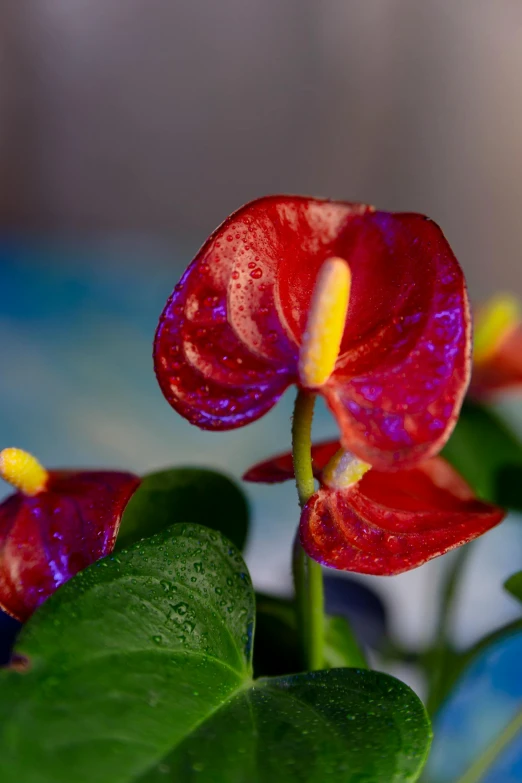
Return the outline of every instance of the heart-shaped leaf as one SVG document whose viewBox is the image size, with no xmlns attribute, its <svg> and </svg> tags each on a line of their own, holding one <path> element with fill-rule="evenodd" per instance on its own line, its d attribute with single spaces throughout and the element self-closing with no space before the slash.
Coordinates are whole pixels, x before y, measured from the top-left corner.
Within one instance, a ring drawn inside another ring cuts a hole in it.
<svg viewBox="0 0 522 783">
<path fill-rule="evenodd" d="M 388 675 L 356 669 L 342 669 L 254 681 L 250 678 L 254 596 L 245 566 L 237 550 L 216 533 L 198 526 L 180 524 L 90 567 L 54 594 L 24 627 L 18 647 L 17 669 L 0 672 L 0 778 L 3 783 L 154 783 L 161 781 L 253 783 L 321 783 L 330 777 L 341 783 L 384 780 L 392 782 L 416 780 L 431 741 L 429 724 L 422 703 L 408 687 Z"/>
<path fill-rule="evenodd" d="M 522 445 L 515 436 L 493 411 L 475 403 L 467 401 L 462 408 L 455 430 L 443 451 L 443 455 L 467 481 L 480 498 L 508 508 L 522 509 Z M 513 481 L 513 476 L 518 476 L 518 481 Z"/>
<path fill-rule="evenodd" d="M 245 496 L 237 484 L 227 476 L 211 470 L 195 468 L 175 468 L 146 475 L 124 511 L 116 544 L 116 551 L 123 549 L 143 538 L 151 536 L 176 523 L 190 523 L 199 524 L 221 532 L 241 550 L 244 548 L 248 532 L 249 510 Z"/>
</svg>

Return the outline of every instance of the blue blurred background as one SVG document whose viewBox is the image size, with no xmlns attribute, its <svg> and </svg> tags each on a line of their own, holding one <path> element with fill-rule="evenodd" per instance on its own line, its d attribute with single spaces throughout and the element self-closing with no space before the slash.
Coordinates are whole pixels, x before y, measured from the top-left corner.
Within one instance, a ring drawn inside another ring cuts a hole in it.
<svg viewBox="0 0 522 783">
<path fill-rule="evenodd" d="M 299 192 L 371 202 L 384 209 L 424 211 L 441 224 L 466 272 L 473 299 L 480 299 L 499 289 L 522 293 L 521 253 L 522 243 L 522 4 L 508 0 L 490 3 L 473 0 L 298 0 L 276 1 L 204 0 L 43 0 L 0 5 L 0 341 L 3 366 L 0 382 L 0 446 L 16 445 L 32 451 L 48 466 L 115 466 L 142 472 L 173 464 L 204 464 L 240 476 L 248 464 L 289 446 L 291 393 L 262 421 L 238 432 L 220 435 L 199 432 L 175 415 L 162 398 L 152 372 L 151 345 L 158 314 L 188 261 L 215 225 L 245 200 L 271 192 Z M 522 565 L 521 520 L 511 519 L 477 543 L 454 621 L 455 638 L 461 646 L 520 614 L 514 600 L 502 593 L 501 582 Z M 256 584 L 265 591 L 290 591 L 289 554 L 297 518 L 294 489 L 286 486 L 269 489 L 247 487 L 255 521 L 246 556 Z M 428 641 L 434 624 L 436 590 L 451 554 L 412 573 L 389 579 L 366 580 L 386 599 L 398 640 L 418 648 Z M 445 735 L 476 737 L 477 688 L 494 727 L 522 706 L 522 642 L 516 638 L 494 659 L 506 676 L 494 677 L 488 658 L 472 675 L 466 711 L 457 706 Z M 441 762 L 455 752 L 443 746 L 434 755 L 432 774 L 437 781 L 453 780 L 462 768 Z M 323 407 L 316 418 L 316 437 L 335 435 L 335 426 Z M 488 783 L 522 780 L 513 758 Z M 505 403 L 503 411 L 521 429 L 522 399 Z M 409 670 L 395 670 L 422 691 Z"/>
</svg>

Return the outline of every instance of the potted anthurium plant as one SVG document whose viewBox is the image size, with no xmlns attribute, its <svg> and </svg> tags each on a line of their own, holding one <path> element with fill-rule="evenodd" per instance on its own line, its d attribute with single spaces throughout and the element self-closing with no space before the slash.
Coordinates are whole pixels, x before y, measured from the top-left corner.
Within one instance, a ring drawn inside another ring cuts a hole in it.
<svg viewBox="0 0 522 783">
<path fill-rule="evenodd" d="M 345 617 L 332 617 L 325 608 L 324 568 L 385 577 L 407 571 L 470 542 L 502 521 L 506 508 L 520 508 L 516 476 L 522 464 L 520 444 L 484 403 L 493 392 L 522 382 L 522 327 L 512 301 L 496 299 L 477 317 L 472 391 L 464 403 L 472 372 L 472 327 L 464 275 L 439 227 L 422 215 L 383 213 L 365 205 L 277 195 L 252 202 L 234 213 L 209 237 L 176 286 L 161 315 L 154 343 L 155 373 L 166 400 L 191 423 L 214 433 L 247 425 L 270 410 L 290 385 L 297 389 L 288 451 L 247 469 L 244 480 L 269 483 L 295 479 L 301 509 L 293 553 L 294 600 L 256 595 L 241 553 L 247 535 L 248 505 L 239 486 L 225 475 L 198 468 L 176 468 L 140 478 L 127 472 L 46 470 L 27 452 L 8 447 L 0 453 L 0 474 L 17 489 L 0 507 L 0 607 L 23 625 L 0 673 L 0 780 L 4 783 L 150 783 L 154 781 L 364 783 L 418 780 L 428 757 L 432 738 L 431 719 L 474 654 L 453 649 L 447 622 L 464 558 L 453 559 L 441 601 L 438 637 L 428 651 L 404 651 L 387 635 L 369 652 Z M 408 660 L 424 673 L 427 705 L 402 681 L 378 670 L 394 660 Z M 338 440 L 312 444 L 313 403 L 322 396 L 338 425 Z M 481 780 L 502 744 L 498 742 L 461 777 L 468 783 Z M 509 581 L 510 592 L 522 598 L 521 575 Z"/>
</svg>

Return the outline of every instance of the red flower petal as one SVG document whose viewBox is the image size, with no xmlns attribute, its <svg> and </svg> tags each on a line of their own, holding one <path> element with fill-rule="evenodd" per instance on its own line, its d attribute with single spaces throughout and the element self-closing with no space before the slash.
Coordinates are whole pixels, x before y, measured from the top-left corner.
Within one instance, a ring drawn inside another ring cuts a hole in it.
<svg viewBox="0 0 522 783">
<path fill-rule="evenodd" d="M 482 399 L 503 391 L 522 390 L 522 325 L 520 324 L 503 338 L 490 357 L 474 365 L 470 393 L 475 398 Z"/>
<path fill-rule="evenodd" d="M 411 470 L 404 470 L 393 474 L 371 470 L 353 487 L 347 490 L 320 489 L 304 507 L 301 517 L 300 534 L 303 547 L 310 557 L 328 566 L 338 569 L 378 575 L 394 575 L 413 568 L 477 537 L 499 523 L 504 515 L 502 509 L 475 499 L 470 489 L 450 465 L 440 458 L 434 458 Z"/>
<path fill-rule="evenodd" d="M 287 196 L 272 196 L 247 204 L 225 221 L 203 247 L 164 310 L 155 342 L 155 368 L 162 390 L 172 406 L 193 423 L 208 429 L 228 429 L 249 423 L 271 407 L 289 383 L 296 381 L 298 353 L 318 270 L 329 255 L 346 258 L 352 271 L 352 290 L 340 355 L 333 376 L 322 390 L 341 428 L 343 445 L 371 464 L 387 469 L 416 463 L 440 449 L 451 432 L 469 377 L 470 328 L 467 298 L 462 272 L 439 228 L 422 216 L 379 213 L 364 205 Z"/>
<path fill-rule="evenodd" d="M 353 375 L 368 367 L 378 366 L 384 355 L 392 349 L 397 350 L 411 332 L 411 325 L 402 329 L 401 318 L 413 310 L 422 310 L 432 293 L 433 286 L 430 272 L 431 252 L 416 247 L 426 231 L 426 219 L 421 216 L 397 215 L 379 212 L 363 205 L 307 201 L 308 232 L 303 231 L 304 219 L 299 222 L 299 239 L 304 233 L 305 243 L 301 252 L 284 253 L 278 268 L 278 306 L 296 345 L 301 344 L 316 278 L 324 260 L 332 255 L 347 259 L 352 275 L 349 305 L 338 365 L 347 367 L 345 375 Z M 418 218 L 412 233 L 407 218 Z M 422 262 L 424 275 L 419 274 L 419 255 Z"/>
<path fill-rule="evenodd" d="M 220 332 L 212 333 L 212 340 L 215 347 L 216 364 L 209 362 L 203 367 L 204 354 L 198 355 L 191 353 L 189 341 L 187 352 L 183 334 L 187 320 L 184 313 L 193 309 L 196 313 L 202 309 L 192 298 L 198 294 L 190 284 L 190 276 L 197 273 L 197 264 L 192 264 L 171 297 L 162 315 L 156 334 L 154 350 L 156 374 L 164 395 L 174 409 L 191 422 L 204 429 L 217 430 L 226 430 L 241 426 L 260 417 L 272 407 L 288 385 L 288 375 L 279 376 L 272 370 L 266 372 L 264 382 L 251 386 L 243 382 L 236 386 L 219 383 L 211 379 L 214 369 L 223 359 L 222 349 L 216 342 Z M 218 303 L 216 317 L 218 327 L 222 328 L 222 319 L 219 315 L 220 307 Z M 200 366 L 196 369 L 187 361 L 188 357 Z M 256 372 L 251 361 L 246 370 Z M 234 358 L 234 348 L 230 347 L 228 355 Z M 238 351 L 241 356 L 244 352 L 242 346 L 238 345 Z M 206 333 L 199 338 L 203 343 L 206 338 Z"/>
<path fill-rule="evenodd" d="M 295 478 L 293 463 L 292 453 L 288 452 L 276 456 L 253 466 L 243 475 L 243 480 L 255 483 L 279 483 Z M 318 479 L 321 472 L 328 462 L 340 448 L 340 442 L 336 440 L 316 444 L 312 446 L 312 463 L 314 474 Z"/>
<path fill-rule="evenodd" d="M 402 277 L 399 284 L 381 274 L 382 288 L 379 292 L 379 302 L 387 294 L 388 329 L 374 334 L 368 343 L 360 342 L 356 359 L 351 351 L 340 358 L 339 365 L 324 392 L 341 429 L 343 446 L 378 468 L 407 467 L 438 452 L 444 444 L 456 421 L 469 378 L 470 366 L 471 331 L 465 283 L 459 267 L 439 227 L 418 215 L 384 215 L 377 213 L 365 220 L 375 222 L 387 240 L 386 253 L 389 261 L 395 258 L 408 258 L 400 264 Z M 373 358 L 374 367 L 363 375 L 355 371 L 362 352 Z M 378 257 L 378 250 L 366 235 L 364 248 L 370 247 L 372 259 Z M 406 294 L 394 297 L 394 285 Z M 417 272 L 422 267 L 421 280 Z M 369 261 L 364 268 L 371 268 Z"/>
<path fill-rule="evenodd" d="M 193 264 L 184 276 L 182 296 L 175 297 L 176 301 L 172 303 L 172 308 L 180 307 L 181 297 L 184 302 L 183 312 L 184 320 L 181 333 L 184 354 L 190 364 L 206 378 L 220 384 L 234 386 L 250 386 L 265 382 L 276 374 L 289 375 L 284 366 L 274 368 L 273 363 L 264 361 L 257 357 L 240 342 L 228 321 L 227 310 L 227 290 L 232 271 L 234 256 L 230 247 L 220 252 L 218 239 L 209 242 L 206 252 L 202 254 L 197 264 Z"/>
<path fill-rule="evenodd" d="M 110 553 L 114 546 L 123 511 L 129 499 L 140 483 L 139 478 L 129 473 L 119 472 L 82 472 L 50 471 L 46 489 L 35 496 L 28 496 L 18 493 L 9 496 L 0 506 L 0 607 L 18 620 L 25 621 L 39 605 L 62 584 L 87 566 Z"/>
<path fill-rule="evenodd" d="M 330 202 L 295 196 L 275 196 L 258 200 L 246 206 L 233 216 L 225 234 L 232 237 L 238 251 L 229 287 L 229 308 L 231 324 L 242 341 L 251 350 L 267 358 L 280 360 L 295 368 L 297 353 L 309 308 L 311 296 L 319 268 L 329 256 L 338 255 L 334 248 L 335 240 L 347 220 L 353 215 L 370 209 L 366 206 L 339 202 Z M 297 319 L 301 327 L 296 335 L 292 329 L 293 319 Z"/>
</svg>

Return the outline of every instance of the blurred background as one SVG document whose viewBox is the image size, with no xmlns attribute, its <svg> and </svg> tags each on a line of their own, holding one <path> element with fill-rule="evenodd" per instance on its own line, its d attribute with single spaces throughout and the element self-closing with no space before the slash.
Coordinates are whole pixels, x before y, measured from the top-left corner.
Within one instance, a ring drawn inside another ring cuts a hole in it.
<svg viewBox="0 0 522 783">
<path fill-rule="evenodd" d="M 173 464 L 203 464 L 224 469 L 238 477 L 255 460 L 288 447 L 292 398 L 288 395 L 264 421 L 234 433 L 215 436 L 192 428 L 169 409 L 152 374 L 151 345 L 157 318 L 181 272 L 211 230 L 244 201 L 273 192 L 300 193 L 369 202 L 383 209 L 422 211 L 440 223 L 465 271 L 475 301 L 502 289 L 522 294 L 522 4 L 516 0 L 246 0 L 0 0 L 0 341 L 3 363 L 0 384 L 0 446 L 17 445 L 33 452 L 47 465 L 123 466 L 141 472 Z M 516 603 L 502 592 L 501 582 L 522 563 L 522 531 L 513 518 L 478 543 L 455 620 L 457 642 L 468 644 L 488 629 L 518 615 Z M 289 552 L 298 514 L 292 486 L 265 490 L 246 487 L 253 504 L 254 528 L 247 554 L 256 585 L 268 591 L 290 591 Z M 412 573 L 370 583 L 386 600 L 401 641 L 420 647 L 430 636 L 434 620 L 436 588 L 447 557 Z M 335 434 L 335 426 L 323 409 L 315 426 L 318 438 Z M 520 427 L 522 402 L 507 409 Z"/>
</svg>

